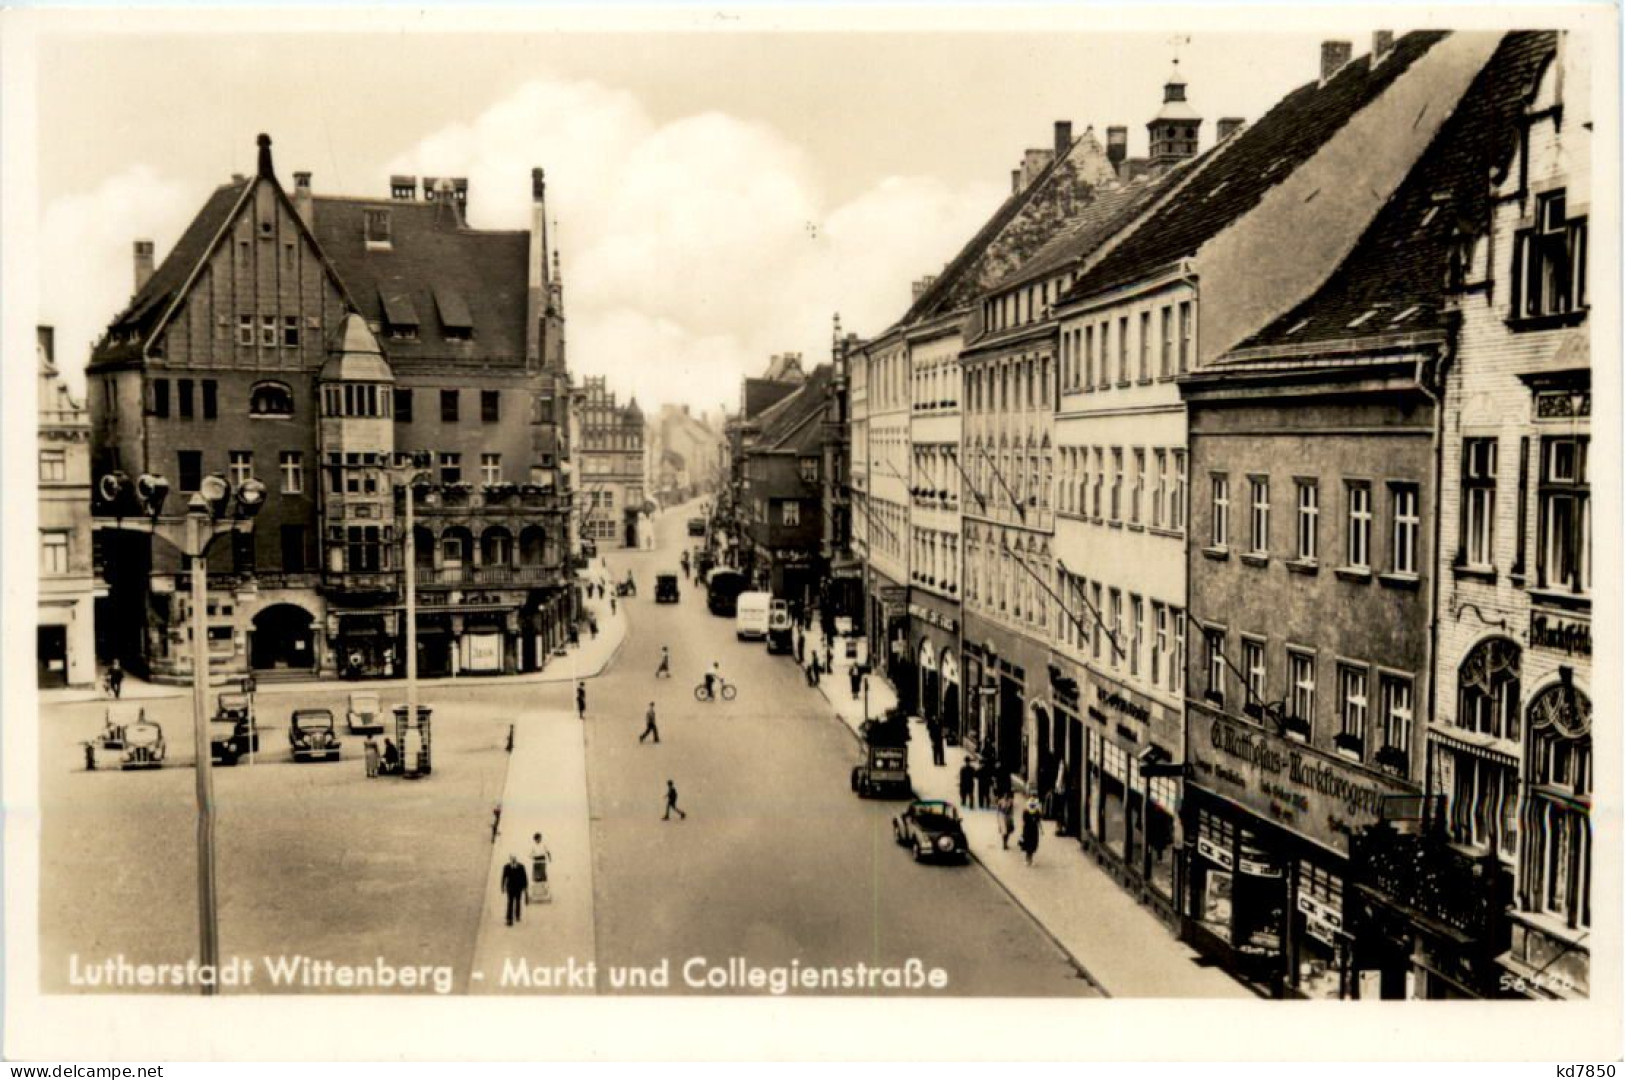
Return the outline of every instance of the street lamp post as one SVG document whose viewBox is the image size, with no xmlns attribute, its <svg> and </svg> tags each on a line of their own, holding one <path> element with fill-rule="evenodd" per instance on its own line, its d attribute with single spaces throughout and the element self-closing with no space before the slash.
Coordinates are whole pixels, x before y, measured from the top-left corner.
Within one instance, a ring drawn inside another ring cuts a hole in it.
<svg viewBox="0 0 1625 1080">
<path fill-rule="evenodd" d="M 206 699 L 209 670 L 206 611 L 208 538 L 202 533 L 205 525 L 212 527 L 210 506 L 199 492 L 194 494 L 187 507 L 185 550 L 191 562 L 191 597 L 193 632 L 193 704 L 196 800 L 198 808 L 197 829 L 197 885 L 200 928 L 200 962 L 204 969 L 216 974 L 201 987 L 205 996 L 214 994 L 218 970 L 219 943 L 215 862 L 215 811 Z"/>
<path fill-rule="evenodd" d="M 406 709 L 410 725 L 418 725 L 417 694 L 417 675 L 418 667 L 416 613 L 415 548 L 415 527 L 414 518 L 415 500 L 414 483 L 429 467 L 428 453 L 417 453 L 412 456 L 411 462 L 397 470 L 397 476 L 404 489 L 405 528 L 403 549 L 406 633 Z"/>
</svg>

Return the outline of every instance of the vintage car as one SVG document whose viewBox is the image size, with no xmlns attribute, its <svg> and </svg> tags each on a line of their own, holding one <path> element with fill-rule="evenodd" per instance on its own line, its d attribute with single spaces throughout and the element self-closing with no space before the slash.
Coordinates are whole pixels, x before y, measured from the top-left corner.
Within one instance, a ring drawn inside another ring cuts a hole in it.
<svg viewBox="0 0 1625 1080">
<path fill-rule="evenodd" d="M 657 574 L 655 598 L 657 603 L 677 603 L 680 598 L 679 584 L 677 575 L 669 573 Z"/>
<path fill-rule="evenodd" d="M 865 760 L 853 768 L 851 776 L 851 788 L 863 798 L 889 793 L 910 794 L 912 790 L 907 764 L 907 747 L 864 742 Z"/>
<path fill-rule="evenodd" d="M 693 517 L 688 520 L 687 525 L 687 531 L 689 536 L 704 536 L 706 531 L 706 520 L 702 517 Z"/>
<path fill-rule="evenodd" d="M 258 732 L 254 725 L 251 701 L 247 694 L 224 691 L 218 697 L 216 711 L 209 723 L 211 757 L 213 761 L 225 766 L 235 765 L 240 758 L 258 752 Z"/>
<path fill-rule="evenodd" d="M 378 693 L 371 691 L 350 692 L 346 713 L 347 730 L 352 734 L 379 734 L 385 730 L 384 717 Z"/>
<path fill-rule="evenodd" d="M 968 861 L 969 853 L 961 819 L 953 803 L 937 800 L 922 800 L 916 799 L 893 822 L 894 838 L 899 845 L 910 848 L 916 862 L 930 859 Z"/>
<path fill-rule="evenodd" d="M 86 765 L 92 770 L 103 765 L 116 765 L 121 769 L 148 769 L 161 767 L 166 755 L 166 746 L 160 725 L 145 718 L 145 709 L 137 708 L 133 714 L 126 712 L 117 714 L 110 708 L 106 714 L 103 733 L 86 744 Z"/>
<path fill-rule="evenodd" d="M 295 709 L 290 720 L 289 739 L 294 761 L 307 760 L 319 757 L 337 761 L 340 757 L 341 743 L 336 733 L 334 716 L 332 710 L 323 708 Z"/>
<path fill-rule="evenodd" d="M 781 599 L 772 599 L 768 615 L 767 648 L 768 653 L 789 653 L 793 647 L 793 619 L 786 600 Z"/>
</svg>

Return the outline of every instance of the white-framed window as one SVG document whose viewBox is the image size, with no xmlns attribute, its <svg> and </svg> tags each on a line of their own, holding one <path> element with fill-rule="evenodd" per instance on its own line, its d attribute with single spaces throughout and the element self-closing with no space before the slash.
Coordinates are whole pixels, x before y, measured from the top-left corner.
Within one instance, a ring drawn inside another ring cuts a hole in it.
<svg viewBox="0 0 1625 1080">
<path fill-rule="evenodd" d="M 1142 447 L 1133 450 L 1133 479 L 1130 497 L 1130 522 L 1139 525 L 1142 519 L 1141 515 L 1146 469 L 1146 452 Z"/>
<path fill-rule="evenodd" d="M 67 455 L 65 449 L 55 448 L 44 448 L 39 451 L 39 480 L 43 483 L 67 481 Z"/>
<path fill-rule="evenodd" d="M 1176 477 L 1171 502 L 1169 524 L 1174 530 L 1183 530 L 1186 526 L 1186 514 L 1188 489 L 1186 455 L 1185 450 L 1174 450 L 1172 454 Z"/>
<path fill-rule="evenodd" d="M 1380 720 L 1383 746 L 1395 748 L 1408 755 L 1410 749 L 1413 719 L 1413 680 L 1408 677 L 1383 673 L 1380 677 Z"/>
<path fill-rule="evenodd" d="M 65 531 L 48 531 L 41 534 L 40 574 L 45 575 L 59 575 L 69 573 L 69 534 Z"/>
<path fill-rule="evenodd" d="M 1368 671 L 1363 667 L 1340 663 L 1338 667 L 1338 679 L 1340 711 L 1339 733 L 1347 741 L 1339 746 L 1340 750 L 1357 758 L 1364 758 L 1368 713 Z"/>
<path fill-rule="evenodd" d="M 1208 699 L 1222 706 L 1225 698 L 1225 662 L 1224 658 L 1225 634 L 1222 630 L 1208 628 L 1204 633 L 1205 644 L 1207 652 L 1206 659 L 1207 682 L 1206 695 Z"/>
<path fill-rule="evenodd" d="M 1309 729 L 1309 733 L 1289 729 L 1289 735 L 1307 740 L 1312 737 L 1316 700 L 1315 658 L 1311 653 L 1289 650 L 1288 654 L 1290 691 L 1291 695 L 1290 714 L 1302 720 Z"/>
<path fill-rule="evenodd" d="M 246 450 L 231 450 L 229 454 L 229 471 L 230 481 L 235 489 L 253 476 L 253 452 Z"/>
<path fill-rule="evenodd" d="M 1152 602 L 1154 631 L 1151 645 L 1149 679 L 1153 686 L 1163 686 L 1163 670 L 1169 656 L 1169 609 L 1160 602 Z"/>
<path fill-rule="evenodd" d="M 1104 450 L 1100 447 L 1093 447 L 1093 454 L 1094 465 L 1093 474 L 1093 486 L 1091 515 L 1098 520 L 1102 517 L 1102 493 L 1104 477 Z"/>
<path fill-rule="evenodd" d="M 1319 487 L 1317 482 L 1311 479 L 1300 479 L 1296 481 L 1297 527 L 1296 559 L 1303 562 L 1315 562 L 1318 558 Z"/>
<path fill-rule="evenodd" d="M 1229 496 L 1228 475 L 1214 472 L 1211 476 L 1212 500 L 1212 521 L 1211 544 L 1217 548 L 1227 547 L 1229 536 Z"/>
<path fill-rule="evenodd" d="M 1346 563 L 1349 567 L 1369 570 L 1372 521 L 1371 490 L 1369 484 L 1364 482 L 1348 482 L 1346 489 L 1348 513 L 1347 518 Z"/>
<path fill-rule="evenodd" d="M 1391 551 L 1391 568 L 1395 574 L 1414 575 L 1418 572 L 1418 544 L 1420 535 L 1419 492 L 1417 484 L 1390 484 L 1390 492 L 1393 511 Z"/>
<path fill-rule="evenodd" d="M 1103 591 L 1102 586 L 1098 581 L 1091 584 L 1092 594 L 1092 605 L 1097 617 L 1091 621 L 1092 657 L 1098 661 L 1101 657 L 1104 633 L 1101 624 L 1105 617 L 1102 605 Z"/>
<path fill-rule="evenodd" d="M 1154 451 L 1155 481 L 1152 498 L 1151 517 L 1151 525 L 1161 528 L 1165 523 L 1166 501 L 1169 487 L 1168 458 L 1167 450 L 1158 448 Z"/>
<path fill-rule="evenodd" d="M 1159 370 L 1162 378 L 1169 378 L 1173 373 L 1174 337 L 1173 318 L 1174 310 L 1172 305 L 1163 305 L 1160 310 L 1162 338 Z"/>
<path fill-rule="evenodd" d="M 237 344 L 241 346 L 252 346 L 254 342 L 254 316 L 245 314 L 238 317 L 237 330 Z"/>
<path fill-rule="evenodd" d="M 1490 567 L 1494 560 L 1494 525 L 1498 463 L 1498 440 L 1494 438 L 1466 438 L 1463 443 L 1461 488 L 1462 492 L 1461 546 L 1465 565 L 1473 567 Z"/>
<path fill-rule="evenodd" d="M 451 484 L 460 483 L 462 479 L 461 466 L 461 453 L 453 452 L 442 452 L 439 456 L 440 482 L 444 484 Z"/>
<path fill-rule="evenodd" d="M 1173 639 L 1174 656 L 1170 668 L 1170 690 L 1177 695 L 1183 692 L 1185 681 L 1185 667 L 1187 660 L 1186 642 L 1187 618 L 1183 610 L 1175 609 L 1173 621 L 1174 626 Z"/>
<path fill-rule="evenodd" d="M 793 500 L 786 500 L 781 503 L 782 524 L 786 526 L 800 526 L 800 502 Z"/>
<path fill-rule="evenodd" d="M 1252 552 L 1261 554 L 1267 553 L 1269 546 L 1270 503 L 1269 494 L 1269 482 L 1267 477 L 1255 476 L 1249 479 L 1250 495 L 1250 543 Z"/>
<path fill-rule="evenodd" d="M 1144 666 L 1142 660 L 1145 641 L 1144 606 L 1142 599 L 1135 595 L 1130 597 L 1131 637 L 1129 656 L 1129 673 L 1138 677 Z"/>
<path fill-rule="evenodd" d="M 1125 660 L 1123 608 L 1121 591 L 1114 588 L 1109 591 L 1109 611 L 1108 628 L 1111 634 L 1110 664 L 1113 669 L 1118 668 L 1121 662 Z"/>
<path fill-rule="evenodd" d="M 260 330 L 259 345 L 267 347 L 275 347 L 278 343 L 278 325 L 276 316 L 266 315 L 260 318 Z"/>
<path fill-rule="evenodd" d="M 1179 325 L 1180 335 L 1178 365 L 1180 373 L 1187 373 L 1192 355 L 1194 344 L 1194 310 L 1191 302 L 1185 300 L 1179 304 Z"/>
<path fill-rule="evenodd" d="M 1541 439 L 1541 465 L 1539 491 L 1538 580 L 1541 586 L 1584 595 L 1590 592 L 1591 572 L 1589 477 L 1589 437 L 1550 437 Z"/>
<path fill-rule="evenodd" d="M 1267 700 L 1266 691 L 1266 651 L 1264 642 L 1253 638 L 1242 637 L 1242 667 L 1246 678 L 1247 694 L 1242 709 L 1250 715 L 1261 715 L 1260 708 Z"/>
<path fill-rule="evenodd" d="M 303 455 L 301 451 L 280 451 L 279 456 L 279 468 L 282 492 L 286 494 L 301 494 L 304 490 L 304 472 Z"/>
<path fill-rule="evenodd" d="M 1112 463 L 1112 480 L 1110 504 L 1110 521 L 1121 521 L 1123 479 L 1124 479 L 1124 456 L 1122 448 L 1113 448 L 1111 453 Z"/>
</svg>

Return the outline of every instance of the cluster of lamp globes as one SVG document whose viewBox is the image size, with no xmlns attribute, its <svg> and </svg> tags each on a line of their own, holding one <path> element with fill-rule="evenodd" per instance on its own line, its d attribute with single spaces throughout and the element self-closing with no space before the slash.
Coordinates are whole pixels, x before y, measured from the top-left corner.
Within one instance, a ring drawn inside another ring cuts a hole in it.
<svg viewBox="0 0 1625 1080">
<path fill-rule="evenodd" d="M 154 520 L 159 517 L 171 488 L 168 478 L 155 474 L 142 474 L 133 481 L 123 472 L 116 471 L 104 475 L 98 480 L 97 491 L 104 511 L 121 517 L 125 511 L 137 511 Z M 203 478 L 188 504 L 187 513 L 222 518 L 235 504 L 233 517 L 251 518 L 262 508 L 266 497 L 266 486 L 257 479 L 247 478 L 234 487 L 224 476 L 212 474 Z"/>
</svg>

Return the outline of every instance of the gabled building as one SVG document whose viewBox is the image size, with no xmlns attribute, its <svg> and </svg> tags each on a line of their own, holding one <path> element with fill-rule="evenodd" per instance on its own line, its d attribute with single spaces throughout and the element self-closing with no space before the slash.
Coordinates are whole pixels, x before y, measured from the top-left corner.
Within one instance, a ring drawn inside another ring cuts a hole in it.
<svg viewBox="0 0 1625 1080">
<path fill-rule="evenodd" d="M 1525 100 L 1556 46 L 1552 33 L 1507 34 L 1354 248 L 1319 291 L 1237 346 L 1178 380 L 1188 410 L 1190 467 L 1203 495 L 1193 508 L 1188 567 L 1190 619 L 1201 631 L 1191 662 L 1186 744 L 1185 830 L 1198 843 L 1187 880 L 1186 932 L 1197 945 L 1278 994 L 1313 997 L 1451 997 L 1493 990 L 1496 954 L 1505 948 L 1510 876 L 1491 859 L 1453 853 L 1423 831 L 1428 769 L 1423 720 L 1434 697 L 1432 636 L 1439 594 L 1437 453 L 1445 436 L 1438 404 L 1459 351 L 1458 286 L 1450 283 L 1456 253 L 1487 231 L 1492 195 L 1487 178 L 1505 171 L 1518 144 Z M 1458 884 L 1430 895 L 1395 870 L 1430 848 L 1441 876 Z"/>
<path fill-rule="evenodd" d="M 602 376 L 588 376 L 579 392 L 581 435 L 576 455 L 580 468 L 582 536 L 602 548 L 638 548 L 650 527 L 647 514 L 644 460 L 645 418 L 634 397 L 622 407 Z"/>
<path fill-rule="evenodd" d="M 1201 498 L 1229 506 L 1229 488 L 1190 472 L 1186 412 L 1177 380 L 1214 360 L 1300 303 L 1329 278 L 1409 171 L 1495 47 L 1495 36 L 1428 33 L 1377 37 L 1371 54 L 1352 60 L 1345 42 L 1323 47 L 1321 77 L 1289 93 L 1254 124 L 1235 128 L 1200 157 L 1175 167 L 1167 193 L 1102 242 L 1055 301 L 1060 402 L 1055 436 L 1068 512 L 1056 542 L 1060 594 L 1088 627 L 1058 649 L 1062 707 L 1075 682 L 1079 709 L 1060 752 L 1082 781 L 1070 788 L 1083 845 L 1140 898 L 1173 920 L 1181 897 L 1178 780 L 1160 766 L 1185 759 L 1185 708 L 1192 697 L 1187 640 L 1202 640 L 1188 618 L 1186 548 L 1213 546 L 1191 529 L 1194 504 Z M 1195 149 L 1176 131 L 1162 144 L 1162 157 Z"/>
<path fill-rule="evenodd" d="M 268 497 L 250 532 L 210 552 L 210 668 L 221 674 L 390 675 L 403 671 L 402 531 L 395 525 L 409 461 L 429 454 L 430 472 L 416 476 L 422 509 L 417 537 L 420 669 L 424 674 L 532 670 L 563 642 L 573 605 L 565 564 L 569 506 L 562 292 L 549 276 L 544 177 L 533 170 L 531 228 L 506 232 L 468 229 L 465 181 L 426 182 L 421 201 L 413 178 L 394 177 L 389 198 L 317 198 L 307 173 L 297 173 L 291 197 L 274 174 L 269 137 L 261 135 L 257 172 L 215 190 L 167 258 L 155 267 L 151 243 L 136 243 L 136 296 L 96 346 L 88 369 L 97 472 L 152 473 L 172 478 L 174 514 L 207 474 L 266 482 Z M 191 675 L 180 553 L 160 540 L 119 531 L 115 520 L 104 544 L 113 640 L 127 663 L 162 680 Z"/>
<path fill-rule="evenodd" d="M 823 521 L 824 420 L 834 367 L 825 363 L 806 376 L 797 390 L 756 416 L 759 432 L 745 447 L 740 507 L 741 566 L 747 576 L 799 612 L 818 602 L 828 565 L 822 553 Z"/>
</svg>

